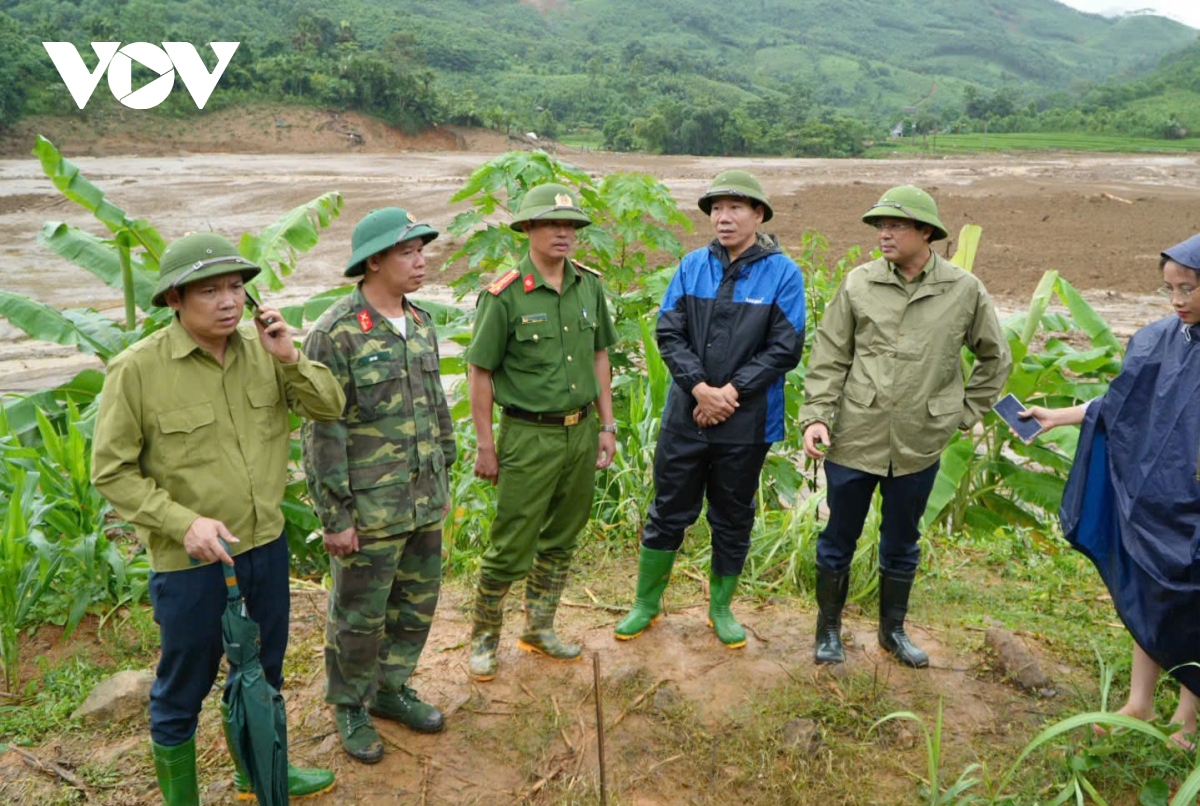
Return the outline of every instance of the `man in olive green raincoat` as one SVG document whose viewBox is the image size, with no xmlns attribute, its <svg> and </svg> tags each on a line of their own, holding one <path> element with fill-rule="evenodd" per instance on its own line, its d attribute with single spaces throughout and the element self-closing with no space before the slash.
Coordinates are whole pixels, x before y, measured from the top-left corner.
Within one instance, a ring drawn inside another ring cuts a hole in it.
<svg viewBox="0 0 1200 806">
<path fill-rule="evenodd" d="M 824 460 L 830 520 L 818 538 L 816 582 L 818 613 L 815 662 L 840 663 L 845 659 L 840 632 L 851 562 L 876 486 L 881 490 L 883 503 L 879 555 L 880 593 L 879 645 L 911 668 L 928 666 L 928 656 L 905 635 L 904 623 L 919 557 L 919 523 L 937 475 L 940 456 L 956 430 L 972 429 L 998 398 L 1011 368 L 1011 355 L 991 300 L 979 279 L 936 254 L 930 244 L 947 236 L 933 199 L 918 187 L 904 186 L 890 189 L 862 218 L 877 229 L 882 258 L 852 269 L 823 313 L 807 372 L 804 405 L 800 415 L 806 454 Z M 964 346 L 976 356 L 970 379 L 964 383 L 960 352 Z"/>
<path fill-rule="evenodd" d="M 259 267 L 241 256 L 228 239 L 203 231 L 182 237 L 164 250 L 153 304 L 175 310 L 171 324 L 126 349 L 110 362 L 96 423 L 92 469 L 93 484 L 134 527 L 148 549 L 152 571 L 148 587 L 161 640 L 161 654 L 150 696 L 150 731 L 158 781 L 167 806 L 199 806 L 195 733 L 203 699 L 211 692 L 223 655 L 221 618 L 227 606 L 227 588 L 221 564 L 234 565 L 249 616 L 261 630 L 261 662 L 266 680 L 281 691 L 289 621 L 289 559 L 281 507 L 285 492 L 290 441 L 289 409 L 306 418 L 327 421 L 337 419 L 345 401 L 329 369 L 297 350 L 289 327 L 276 309 L 262 309 L 252 322 L 241 322 L 248 297 L 243 284 L 259 274 Z M 334 785 L 332 772 L 288 766 L 288 788 L 293 798 L 316 794 Z M 235 754 L 235 785 L 241 796 L 253 793 L 245 770 Z M 228 708 L 221 703 L 226 730 L 230 727 Z"/>
<path fill-rule="evenodd" d="M 589 517 L 596 471 L 611 464 L 616 447 L 611 395 L 611 373 L 607 350 L 616 340 L 599 273 L 569 259 L 576 249 L 576 230 L 591 223 L 572 190 L 558 184 L 543 184 L 527 191 L 512 226 L 528 235 L 529 253 L 480 294 L 472 341 L 468 352 L 471 407 L 478 445 L 475 474 L 498 485 L 497 510 L 483 556 L 473 615 L 470 675 L 477 681 L 491 680 L 496 673 L 503 600 L 513 582 L 525 578 L 526 625 L 518 645 L 521 649 L 568 661 L 581 657 L 581 646 L 563 642 L 554 632 L 553 621 L 579 535 Z M 493 439 L 493 403 L 502 407 L 499 442 Z"/>
<path fill-rule="evenodd" d="M 322 521 L 333 583 L 326 632 L 326 700 L 335 706 L 335 718 L 345 751 L 365 764 L 382 759 L 383 746 L 368 713 L 400 722 L 417 732 L 432 733 L 443 729 L 442 713 L 419 699 L 408 683 L 424 647 L 439 596 L 441 576 L 442 520 L 448 508 L 448 469 L 457 456 L 454 433 L 440 376 L 437 338 L 431 315 L 407 298 L 421 286 L 425 276 L 424 246 L 437 237 L 437 230 L 412 220 L 404 209 L 393 207 L 372 211 L 355 228 L 346 276 L 363 278 L 357 287 L 323 313 L 304 342 L 305 352 L 328 365 L 345 392 L 346 408 L 338 422 L 307 424 L 303 434 L 304 463 L 317 513 Z"/>
</svg>

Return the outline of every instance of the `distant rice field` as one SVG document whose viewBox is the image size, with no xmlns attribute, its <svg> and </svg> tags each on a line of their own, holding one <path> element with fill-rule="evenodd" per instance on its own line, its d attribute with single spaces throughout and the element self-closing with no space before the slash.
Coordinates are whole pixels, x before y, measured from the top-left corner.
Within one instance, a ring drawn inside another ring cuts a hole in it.
<svg viewBox="0 0 1200 806">
<path fill-rule="evenodd" d="M 1175 140 L 1068 133 L 1012 133 L 1008 134 L 956 134 L 899 138 L 875 144 L 865 154 L 869 157 L 884 157 L 896 154 L 954 154 L 1029 150 L 1042 151 L 1112 152 L 1119 153 L 1165 153 L 1200 152 L 1200 137 Z"/>
</svg>

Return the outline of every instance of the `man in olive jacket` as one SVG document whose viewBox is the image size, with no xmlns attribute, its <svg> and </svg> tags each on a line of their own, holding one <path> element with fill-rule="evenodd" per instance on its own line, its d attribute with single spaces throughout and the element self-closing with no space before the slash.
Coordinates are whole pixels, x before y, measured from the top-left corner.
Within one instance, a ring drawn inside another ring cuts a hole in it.
<svg viewBox="0 0 1200 806">
<path fill-rule="evenodd" d="M 933 199 L 917 187 L 903 186 L 888 191 L 862 218 L 877 229 L 882 258 L 852 269 L 826 309 L 818 330 L 806 378 L 806 401 L 800 416 L 807 456 L 825 459 L 829 522 L 818 538 L 816 566 L 818 613 L 815 659 L 817 663 L 842 663 L 841 613 L 847 595 L 850 565 L 876 486 L 883 498 L 879 556 L 880 590 L 879 645 L 903 663 L 916 668 L 928 666 L 928 655 L 911 642 L 903 628 L 919 557 L 919 524 L 937 474 L 940 456 L 956 430 L 972 429 L 997 399 L 1011 368 L 1011 356 L 990 297 L 978 278 L 937 255 L 930 244 L 947 236 Z M 975 355 L 974 368 L 965 386 L 960 355 L 964 345 Z"/>
</svg>

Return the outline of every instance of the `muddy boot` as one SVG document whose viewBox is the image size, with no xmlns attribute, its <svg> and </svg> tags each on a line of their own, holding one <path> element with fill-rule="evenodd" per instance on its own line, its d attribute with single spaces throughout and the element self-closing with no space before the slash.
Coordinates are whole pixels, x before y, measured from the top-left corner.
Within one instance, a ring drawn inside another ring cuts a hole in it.
<svg viewBox="0 0 1200 806">
<path fill-rule="evenodd" d="M 817 566 L 816 571 L 816 596 L 818 607 L 814 660 L 818 664 L 831 664 L 842 663 L 846 660 L 841 637 L 841 618 L 848 591 L 849 572 L 836 573 Z"/>
<path fill-rule="evenodd" d="M 546 561 L 536 556 L 526 581 L 525 600 L 527 619 L 525 629 L 518 642 L 518 648 L 528 652 L 539 653 L 558 660 L 576 660 L 582 655 L 581 645 L 564 643 L 555 632 L 553 624 L 560 598 L 565 584 L 569 561 Z"/>
<path fill-rule="evenodd" d="M 152 742 L 152 749 L 158 783 L 163 797 L 164 806 L 199 806 L 200 801 L 198 789 L 196 765 L 195 735 L 180 745 L 165 746 Z"/>
<path fill-rule="evenodd" d="M 297 768 L 289 762 L 288 767 L 288 790 L 291 799 L 298 799 L 322 794 L 332 789 L 336 782 L 333 772 L 318 768 Z M 257 799 L 251 780 L 240 757 L 235 750 L 231 735 L 232 728 L 228 704 L 221 702 L 222 724 L 228 750 L 234 765 L 234 782 L 238 800 L 250 801 Z"/>
<path fill-rule="evenodd" d="M 923 668 L 928 666 L 928 655 L 910 641 L 904 629 L 910 594 L 916 573 L 900 574 L 879 569 L 880 615 L 878 638 L 880 647 L 892 655 L 901 663 L 914 668 Z"/>
<path fill-rule="evenodd" d="M 498 646 L 503 617 L 503 600 L 511 586 L 511 582 L 500 582 L 481 574 L 477 588 L 474 606 L 469 673 L 472 679 L 480 682 L 489 681 L 495 677 L 497 669 L 496 651 Z"/>
<path fill-rule="evenodd" d="M 709 625 L 713 627 L 720 641 L 729 649 L 742 648 L 746 643 L 746 635 L 744 629 L 734 618 L 730 607 L 731 601 L 739 579 L 738 575 L 726 576 L 719 576 L 710 571 L 710 602 L 708 620 Z"/>
<path fill-rule="evenodd" d="M 654 622 L 660 618 L 660 610 L 661 598 L 668 583 L 677 552 L 651 549 L 643 546 L 640 550 L 636 595 L 632 609 L 616 626 L 614 633 L 616 640 L 630 640 L 638 637 Z"/>
</svg>

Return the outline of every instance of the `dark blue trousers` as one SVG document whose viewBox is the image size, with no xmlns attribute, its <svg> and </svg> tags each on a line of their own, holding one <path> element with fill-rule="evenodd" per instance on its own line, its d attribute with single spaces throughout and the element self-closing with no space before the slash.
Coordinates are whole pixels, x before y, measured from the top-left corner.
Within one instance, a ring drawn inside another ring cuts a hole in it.
<svg viewBox="0 0 1200 806">
<path fill-rule="evenodd" d="M 911 576 L 916 570 L 920 559 L 919 525 L 939 469 L 940 461 L 917 473 L 895 476 L 890 469 L 885 477 L 843 466 L 826 460 L 824 464 L 827 486 L 828 524 L 818 537 L 816 559 L 818 567 L 837 574 L 849 571 L 858 539 L 862 531 L 875 489 L 879 487 L 882 498 L 882 518 L 879 549 L 879 565 L 882 570 L 898 576 Z"/>
<path fill-rule="evenodd" d="M 155 620 L 160 627 L 161 655 L 150 697 L 150 726 L 152 741 L 163 746 L 181 745 L 195 733 L 203 699 L 211 691 L 224 655 L 221 621 L 228 597 L 222 566 L 218 563 L 179 571 L 151 573 L 149 589 Z M 249 617 L 259 625 L 261 633 L 261 659 L 266 680 L 279 691 L 283 684 L 282 667 L 287 644 L 290 612 L 289 559 L 286 539 L 282 534 L 278 539 L 235 557 L 235 568 Z"/>
<path fill-rule="evenodd" d="M 661 551 L 676 551 L 681 547 L 686 529 L 695 522 L 707 496 L 712 545 L 712 571 L 719 576 L 740 576 L 750 545 L 750 538 L 755 516 L 757 491 L 761 472 L 770 444 L 713 444 L 662 430 L 657 443 L 654 464 L 655 497 L 648 513 L 648 521 L 643 531 L 642 546 Z"/>
</svg>

